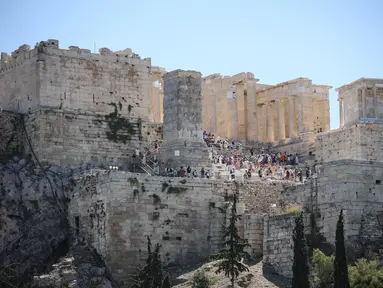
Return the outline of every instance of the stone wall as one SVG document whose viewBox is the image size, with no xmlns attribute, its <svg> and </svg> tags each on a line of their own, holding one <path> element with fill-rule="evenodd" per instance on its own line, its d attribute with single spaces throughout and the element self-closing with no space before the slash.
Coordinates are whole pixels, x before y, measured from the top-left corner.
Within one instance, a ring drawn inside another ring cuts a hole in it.
<svg viewBox="0 0 383 288">
<path fill-rule="evenodd" d="M 146 236 L 151 236 L 153 244 L 158 243 L 162 244 L 162 254 L 165 265 L 170 269 L 196 263 L 217 250 L 221 240 L 222 230 L 222 225 L 225 221 L 226 213 L 222 213 L 218 207 L 223 207 L 225 193 L 231 193 L 226 186 L 215 181 L 192 179 L 153 177 L 141 174 L 135 174 L 119 171 L 106 171 L 98 170 L 80 180 L 70 202 L 69 212 L 76 226 L 76 220 L 80 231 L 105 259 L 108 266 L 117 279 L 124 282 L 125 288 L 129 281 L 129 275 L 145 257 L 146 247 Z"/>
<path fill-rule="evenodd" d="M 0 144 L 0 161 L 5 161 L 10 157 L 16 155 L 20 155 L 22 152 L 22 133 L 23 135 L 22 127 L 20 121 L 20 115 L 13 113 L 4 111 L 0 111 L 0 133 L 1 137 Z"/>
<path fill-rule="evenodd" d="M 2 109 L 12 111 L 19 113 L 24 113 L 36 109 L 40 103 L 39 94 L 39 67 L 37 63 L 37 50 L 29 50 L 29 47 L 24 47 L 23 49 L 19 49 L 18 52 L 13 54 L 12 57 L 3 57 L 0 63 L 0 103 Z"/>
<path fill-rule="evenodd" d="M 99 252 L 104 258 L 108 266 L 118 279 L 127 283 L 129 275 L 145 257 L 146 245 L 146 236 L 152 236 L 152 243 L 161 243 L 164 263 L 172 272 L 175 267 L 184 267 L 205 259 L 209 255 L 217 251 L 222 240 L 222 224 L 226 222 L 230 212 L 225 203 L 230 200 L 233 192 L 237 189 L 233 183 L 206 179 L 192 179 L 157 177 L 120 171 L 91 170 L 91 174 L 82 175 L 71 198 L 69 213 L 74 225 L 78 224 L 79 230 Z M 240 200 L 238 204 L 238 213 L 243 216 L 238 225 L 240 233 L 247 239 L 251 245 L 249 251 L 255 258 L 263 254 L 263 215 L 254 215 L 249 204 L 253 200 L 246 191 L 246 186 L 238 185 Z M 253 186 L 252 191 L 255 195 L 261 190 L 257 190 L 257 186 Z M 298 190 L 292 188 L 291 193 L 299 194 Z M 291 195 L 286 198 L 295 198 Z"/>
<path fill-rule="evenodd" d="M 38 46 L 31 50 L 29 46 L 25 45 L 16 50 L 7 60 L 0 63 L 0 98 L 4 109 L 24 113 L 36 110 L 38 106 L 65 109 L 73 109 L 97 113 L 104 113 L 109 110 L 108 106 L 110 102 L 123 104 L 122 115 L 141 118 L 148 120 L 151 108 L 151 91 L 152 87 L 151 64 L 151 58 L 141 59 L 129 49 L 123 51 L 113 52 L 107 49 L 103 49 L 100 54 L 93 54 L 90 50 L 72 46 L 67 49 L 59 49 L 58 40 L 42 41 Z"/>
<path fill-rule="evenodd" d="M 33 148 L 38 155 L 40 161 L 68 166 L 73 166 L 90 163 L 96 165 L 103 165 L 107 167 L 114 165 L 122 166 L 131 160 L 136 147 L 150 146 L 156 140 L 160 140 L 162 136 L 161 125 L 157 125 L 138 120 L 140 118 L 125 118 L 118 113 L 118 116 L 114 114 L 116 107 L 111 106 L 110 109 L 111 114 L 102 115 L 55 109 L 41 109 L 25 116 L 25 121 L 27 129 Z M 26 144 L 26 154 L 30 153 L 30 148 Z"/>
<path fill-rule="evenodd" d="M 296 215 L 292 214 L 285 215 L 281 215 L 268 217 L 264 218 L 264 231 L 263 254 L 263 263 L 272 265 L 276 272 L 281 275 L 288 278 L 292 278 L 293 250 L 294 245 L 293 242 L 293 230 L 295 226 L 295 221 Z"/>
<path fill-rule="evenodd" d="M 383 209 L 382 183 L 383 179 L 383 163 L 373 163 L 366 161 L 343 160 L 343 161 L 328 163 L 324 165 L 318 179 L 316 190 L 317 198 L 317 204 L 321 217 L 318 222 L 323 234 L 330 243 L 334 243 L 335 239 L 336 224 L 339 215 L 340 209 L 344 209 L 345 217 L 345 223 L 344 228 L 346 237 L 355 239 L 360 236 L 361 221 L 363 215 L 371 213 L 375 215 L 379 214 Z"/>
<path fill-rule="evenodd" d="M 383 162 L 383 155 L 381 152 L 381 147 L 383 140 L 383 124 L 356 124 L 354 125 L 349 125 L 337 130 L 332 131 L 328 133 L 318 135 L 315 146 L 316 148 L 316 159 L 318 163 L 323 163 L 347 159 L 376 162 Z"/>
<path fill-rule="evenodd" d="M 256 214 L 246 214 L 242 216 L 244 226 L 243 233 L 243 237 L 248 240 L 248 242 L 251 246 L 248 251 L 252 258 L 257 258 L 263 256 L 263 249 L 264 227 L 264 215 Z"/>
</svg>

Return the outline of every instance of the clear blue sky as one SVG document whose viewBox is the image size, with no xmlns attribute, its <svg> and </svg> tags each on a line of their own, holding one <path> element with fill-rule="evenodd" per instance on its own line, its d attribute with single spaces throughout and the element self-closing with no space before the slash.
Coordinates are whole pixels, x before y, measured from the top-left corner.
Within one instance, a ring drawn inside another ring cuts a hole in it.
<svg viewBox="0 0 383 288">
<path fill-rule="evenodd" d="M 261 83 L 275 84 L 299 77 L 309 77 L 317 84 L 333 85 L 330 96 L 331 116 L 331 129 L 339 127 L 337 95 L 334 89 L 362 77 L 383 78 L 383 0 L 358 1 L 354 0 L 324 0 L 320 1 L 308 0 L 262 0 L 243 0 L 231 1 L 201 0 L 123 1 L 112 0 L 106 1 L 95 0 L 35 1 L 30 0 L 8 1 L 3 0 L 0 22 L 2 29 L 0 44 L 0 51 L 10 52 L 23 44 L 35 45 L 36 42 L 50 38 L 59 40 L 61 49 L 72 45 L 93 50 L 95 42 L 97 48 L 107 47 L 113 50 L 131 48 L 143 57 L 152 57 L 152 64 L 162 66 L 168 70 L 179 69 L 190 69 L 199 70 L 205 75 L 217 72 L 228 75 L 244 72 L 253 72 Z"/>
</svg>

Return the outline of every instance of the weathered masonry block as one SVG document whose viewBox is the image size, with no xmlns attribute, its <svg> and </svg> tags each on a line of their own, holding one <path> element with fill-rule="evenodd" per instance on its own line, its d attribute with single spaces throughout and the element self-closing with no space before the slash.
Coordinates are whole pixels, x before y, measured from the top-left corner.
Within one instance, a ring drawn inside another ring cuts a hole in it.
<svg viewBox="0 0 383 288">
<path fill-rule="evenodd" d="M 102 256 L 115 277 L 124 283 L 121 287 L 128 287 L 130 273 L 134 272 L 138 264 L 145 260 L 146 248 L 146 236 L 151 236 L 153 244 L 158 243 L 162 245 L 162 254 L 164 263 L 169 269 L 182 267 L 189 264 L 197 263 L 209 255 L 217 251 L 222 239 L 222 224 L 226 222 L 227 213 L 218 207 L 224 207 L 225 199 L 223 195 L 231 192 L 230 184 L 219 183 L 205 179 L 191 179 L 156 177 L 119 171 L 92 170 L 89 175 L 84 175 L 77 183 L 69 205 L 69 212 L 70 218 L 80 231 Z"/>
<path fill-rule="evenodd" d="M 317 204 L 321 217 L 318 221 L 318 226 L 321 227 L 321 232 L 325 237 L 329 243 L 335 244 L 336 223 L 338 219 L 340 210 L 343 209 L 345 215 L 344 226 L 346 242 L 350 243 L 362 236 L 361 232 L 363 219 L 364 215 L 372 214 L 377 216 L 381 213 L 383 205 L 383 198 L 382 194 L 383 188 L 383 163 L 379 162 L 360 161 L 352 160 L 343 160 L 341 161 L 335 161 L 324 164 L 316 187 L 317 200 Z M 383 232 L 380 226 L 376 225 L 375 229 Z"/>
<path fill-rule="evenodd" d="M 383 152 L 382 148 L 383 138 L 383 124 L 355 124 L 353 125 L 347 125 L 340 129 L 332 131 L 328 133 L 319 135 L 316 139 L 316 160 L 320 163 L 325 163 L 329 162 L 349 159 L 352 160 L 378 162 L 383 162 Z"/>
<path fill-rule="evenodd" d="M 268 217 L 264 218 L 264 232 L 263 255 L 263 263 L 272 265 L 278 274 L 282 275 L 288 278 L 292 278 L 293 250 L 293 229 L 295 225 L 296 214 L 289 214 L 285 215 L 281 215 Z"/>
<path fill-rule="evenodd" d="M 3 109 L 22 113 L 33 112 L 39 107 L 47 107 L 68 110 L 85 111 L 91 113 L 104 113 L 109 110 L 109 103 L 122 104 L 121 115 L 135 118 L 139 117 L 146 121 L 150 118 L 152 81 L 151 70 L 151 58 L 141 59 L 129 49 L 122 51 L 113 52 L 108 49 L 100 49 L 100 54 L 91 53 L 90 50 L 72 46 L 67 49 L 59 49 L 58 40 L 52 40 L 42 41 L 33 49 L 26 45 L 21 46 L 18 50 L 14 51 L 11 56 L 4 55 L 0 63 L 0 101 Z"/>
<path fill-rule="evenodd" d="M 164 130 L 163 139 L 164 143 L 160 150 L 162 155 L 160 159 L 168 166 L 177 167 L 189 165 L 194 168 L 207 167 L 211 166 L 207 146 L 203 139 L 202 120 L 201 72 L 191 71 L 176 70 L 165 74 L 163 78 L 164 82 Z"/>
<path fill-rule="evenodd" d="M 115 114 L 116 107 L 110 106 L 109 110 L 111 114 L 104 114 L 82 113 L 57 109 L 40 109 L 25 116 L 25 122 L 29 137 L 33 148 L 40 161 L 60 165 L 64 165 L 69 167 L 84 164 L 102 165 L 105 167 L 112 165 L 123 166 L 131 160 L 134 150 L 137 146 L 145 145 L 152 141 L 161 139 L 161 132 L 158 128 L 143 121 L 138 118 L 129 118 Z M 29 145 L 25 145 L 25 150 L 26 154 L 31 153 Z"/>
<path fill-rule="evenodd" d="M 22 136 L 23 132 L 21 124 L 21 115 L 15 113 L 4 111 L 0 111 L 0 161 L 6 160 L 10 157 L 16 155 L 20 155 L 22 152 Z"/>
</svg>

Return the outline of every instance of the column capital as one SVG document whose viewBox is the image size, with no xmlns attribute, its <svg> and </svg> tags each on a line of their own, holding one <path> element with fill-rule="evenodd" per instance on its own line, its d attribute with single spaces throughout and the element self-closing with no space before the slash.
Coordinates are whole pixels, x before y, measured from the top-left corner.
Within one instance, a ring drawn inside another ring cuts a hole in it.
<svg viewBox="0 0 383 288">
<path fill-rule="evenodd" d="M 297 95 L 289 95 L 288 97 L 289 99 L 293 99 L 297 98 Z"/>
<path fill-rule="evenodd" d="M 266 104 L 264 103 L 260 103 L 256 105 L 259 107 L 262 107 Z"/>
<path fill-rule="evenodd" d="M 277 101 L 280 103 L 286 102 L 287 98 L 282 97 L 284 98 L 279 98 Z"/>
</svg>

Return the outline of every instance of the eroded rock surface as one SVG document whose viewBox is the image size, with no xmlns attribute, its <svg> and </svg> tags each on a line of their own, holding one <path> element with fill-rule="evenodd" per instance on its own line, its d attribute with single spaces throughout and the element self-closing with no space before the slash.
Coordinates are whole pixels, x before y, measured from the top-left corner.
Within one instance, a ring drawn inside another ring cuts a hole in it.
<svg viewBox="0 0 383 288">
<path fill-rule="evenodd" d="M 90 287 L 95 288 L 113 288 L 112 284 L 106 276 L 107 272 L 102 263 L 86 245 L 77 244 L 71 248 L 69 253 L 65 257 L 61 258 L 59 262 L 53 265 L 52 264 L 53 270 L 48 274 L 34 277 L 33 286 L 35 288 L 59 288 L 63 287 L 80 288 L 86 288 Z"/>
<path fill-rule="evenodd" d="M 46 268 L 57 256 L 66 253 L 68 233 L 67 219 L 58 207 L 65 211 L 66 201 L 65 192 L 71 185 L 69 180 L 70 170 L 57 167 L 49 167 L 45 174 L 32 163 L 15 157 L 5 164 L 0 164 L 0 267 L 8 267 L 14 269 L 14 273 L 10 268 L 6 274 L 8 279 L 1 279 L 19 285 Z M 52 188 L 55 194 L 52 193 Z"/>
</svg>

